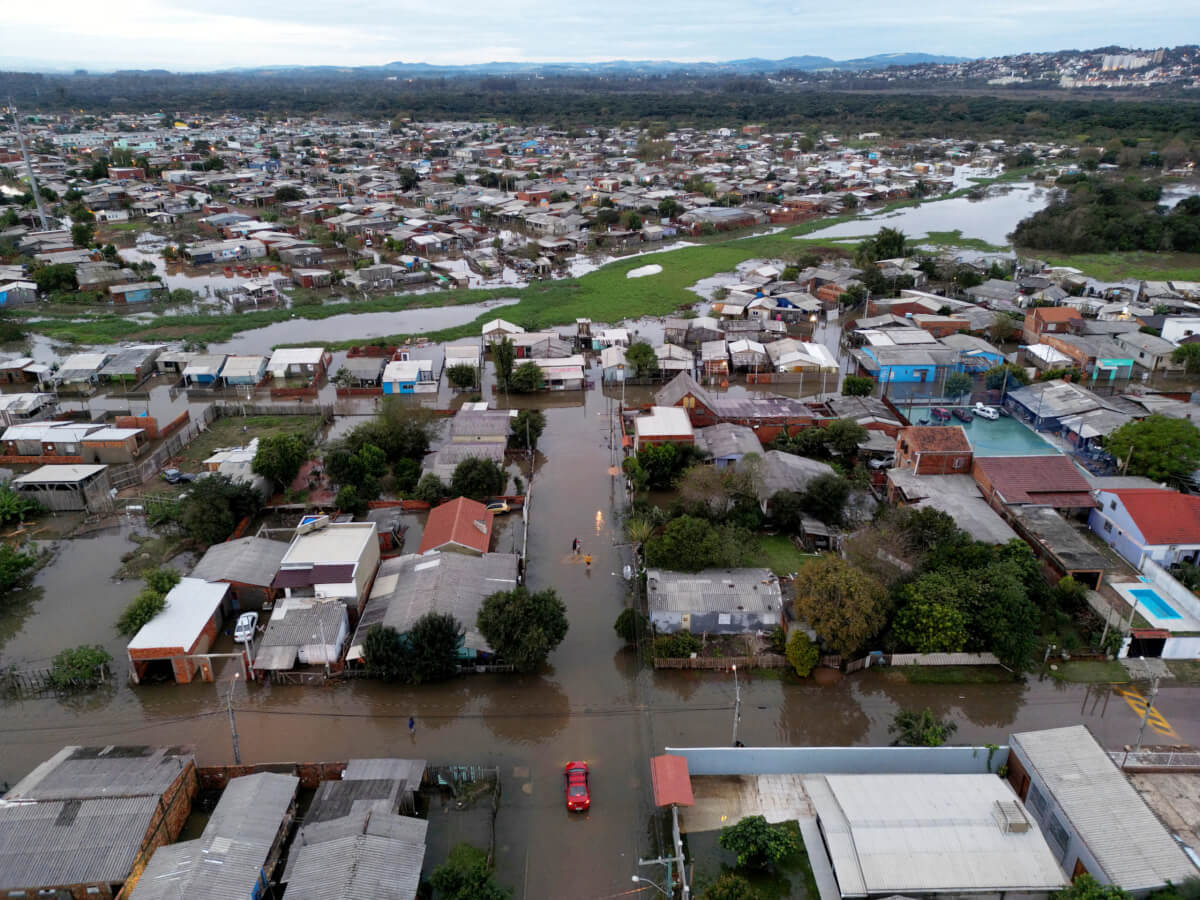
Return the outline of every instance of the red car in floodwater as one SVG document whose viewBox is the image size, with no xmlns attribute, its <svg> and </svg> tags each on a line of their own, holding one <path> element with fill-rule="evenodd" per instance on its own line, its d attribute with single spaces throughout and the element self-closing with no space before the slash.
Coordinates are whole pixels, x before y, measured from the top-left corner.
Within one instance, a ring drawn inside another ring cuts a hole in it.
<svg viewBox="0 0 1200 900">
<path fill-rule="evenodd" d="M 564 772 L 566 804 L 568 811 L 587 811 L 590 807 L 589 769 L 587 763 L 580 761 L 567 762 Z"/>
</svg>

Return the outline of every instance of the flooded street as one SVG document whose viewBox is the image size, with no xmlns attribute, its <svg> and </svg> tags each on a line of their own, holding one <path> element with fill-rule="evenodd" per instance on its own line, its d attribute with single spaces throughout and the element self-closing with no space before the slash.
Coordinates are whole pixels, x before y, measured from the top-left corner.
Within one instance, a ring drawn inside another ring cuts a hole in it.
<svg viewBox="0 0 1200 900">
<path fill-rule="evenodd" d="M 477 675 L 414 689 L 359 680 L 326 687 L 238 685 L 234 703 L 244 761 L 335 760 L 355 756 L 414 756 L 436 764 L 482 764 L 501 768 L 503 794 L 497 826 L 498 878 L 523 898 L 602 898 L 627 892 L 637 857 L 659 855 L 652 830 L 647 758 L 667 746 L 729 744 L 734 689 L 728 673 L 648 670 L 617 637 L 611 625 L 626 601 L 619 484 L 609 474 L 608 397 L 600 390 L 523 399 L 546 409 L 548 426 L 539 446 L 541 463 L 531 491 L 528 583 L 532 589 L 555 587 L 567 605 L 571 631 L 538 676 Z M 79 642 L 101 643 L 115 655 L 116 683 L 92 693 L 60 699 L 48 696 L 8 702 L 0 732 L 0 781 L 14 781 L 64 744 L 150 743 L 194 745 L 201 764 L 233 761 L 224 699 L 229 684 L 153 685 L 133 689 L 125 681 L 124 641 L 116 637 L 111 623 L 140 584 L 109 580 L 131 542 L 117 531 L 61 544 L 59 560 L 0 619 L 3 663 L 32 664 Z M 752 674 L 742 680 L 743 708 L 740 736 L 747 745 L 886 744 L 888 724 L 898 707 L 929 707 L 958 721 L 957 742 L 1002 743 L 1013 730 L 1083 722 L 1109 747 L 1135 740 L 1139 720 L 1128 703 L 1106 686 L 1065 685 L 1049 680 L 1007 685 L 917 685 L 888 670 L 868 670 L 824 686 Z M 1196 688 L 1164 684 L 1158 705 L 1183 742 L 1200 742 L 1200 705 Z M 561 766 L 570 759 L 586 759 L 592 767 L 593 808 L 587 816 L 568 815 L 563 802 Z M 590 572 L 569 554 L 575 536 L 595 558 Z M 418 720 L 415 737 L 406 732 L 410 714 Z"/>
</svg>

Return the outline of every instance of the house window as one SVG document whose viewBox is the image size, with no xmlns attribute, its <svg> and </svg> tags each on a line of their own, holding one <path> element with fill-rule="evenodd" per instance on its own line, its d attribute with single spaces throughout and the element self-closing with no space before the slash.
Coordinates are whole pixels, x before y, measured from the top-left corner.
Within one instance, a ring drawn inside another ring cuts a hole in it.
<svg viewBox="0 0 1200 900">
<path fill-rule="evenodd" d="M 953 463 L 953 468 L 958 469 L 963 468 L 965 464 L 965 460 L 962 458 L 956 458 Z"/>
<path fill-rule="evenodd" d="M 1105 520 L 1103 524 L 1103 528 L 1105 532 L 1112 532 L 1112 525 L 1111 521 Z"/>
<path fill-rule="evenodd" d="M 1037 814 L 1039 818 L 1044 814 L 1046 807 L 1046 801 L 1044 795 L 1039 791 L 1037 787 L 1031 785 L 1027 796 L 1028 804 Z"/>
<path fill-rule="evenodd" d="M 731 625 L 731 614 L 726 613 L 724 614 L 718 614 L 718 625 Z"/>
<path fill-rule="evenodd" d="M 1115 510 L 1117 506 L 1117 504 L 1115 500 L 1111 500 L 1113 501 L 1110 501 L 1110 510 Z"/>
<path fill-rule="evenodd" d="M 1046 824 L 1045 833 L 1050 840 L 1051 846 L 1057 846 L 1060 858 L 1065 853 L 1069 840 L 1069 836 L 1066 830 L 1056 816 L 1050 815 L 1047 820 Z"/>
</svg>

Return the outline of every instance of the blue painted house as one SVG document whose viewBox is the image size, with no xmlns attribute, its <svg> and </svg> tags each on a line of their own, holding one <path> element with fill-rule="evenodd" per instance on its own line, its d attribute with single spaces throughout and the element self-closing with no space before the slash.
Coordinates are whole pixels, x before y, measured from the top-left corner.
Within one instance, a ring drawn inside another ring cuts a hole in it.
<svg viewBox="0 0 1200 900">
<path fill-rule="evenodd" d="M 9 306 L 24 305 L 34 303 L 37 298 L 37 288 L 35 282 L 25 281 L 14 281 L 0 284 L 0 306 Z"/>
<path fill-rule="evenodd" d="M 883 384 L 894 383 L 922 383 L 935 384 L 943 380 L 947 374 L 961 370 L 957 352 L 937 345 L 905 347 L 883 347 L 867 345 L 851 353 L 857 361 L 860 373 L 869 375 Z"/>
<path fill-rule="evenodd" d="M 433 370 L 433 361 L 428 359 L 404 360 L 390 362 L 384 369 L 382 384 L 384 395 L 424 393 L 437 392 L 437 382 Z"/>
<path fill-rule="evenodd" d="M 168 289 L 160 282 L 153 281 L 109 285 L 108 290 L 114 304 L 146 303 L 165 295 Z"/>
</svg>

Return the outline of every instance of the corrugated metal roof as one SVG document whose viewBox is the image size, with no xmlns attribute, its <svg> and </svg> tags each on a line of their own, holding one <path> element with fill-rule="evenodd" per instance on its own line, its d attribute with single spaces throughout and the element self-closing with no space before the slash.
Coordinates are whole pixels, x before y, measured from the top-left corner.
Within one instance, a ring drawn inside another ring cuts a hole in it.
<svg viewBox="0 0 1200 900">
<path fill-rule="evenodd" d="M 192 576 L 212 582 L 225 581 L 265 587 L 270 586 L 289 545 L 284 542 L 255 537 L 245 537 L 211 546 L 193 569 Z"/>
<path fill-rule="evenodd" d="M 1043 782 L 1070 822 L 1070 826 L 1086 844 L 1112 882 L 1131 892 L 1153 889 L 1170 882 L 1179 884 L 1200 874 L 1134 788 L 1084 725 L 1013 734 L 1011 742 L 1036 780 Z"/>
<path fill-rule="evenodd" d="M 79 800 L 32 801 L 19 803 L 0 801 L 0 890 L 92 883 L 120 883 L 128 876 L 159 803 L 158 794 L 131 797 L 108 797 Z"/>
<path fill-rule="evenodd" d="M 404 781 L 409 788 L 415 790 L 421 782 L 426 766 L 426 759 L 372 758 L 371 759 L 350 759 L 343 774 L 343 780 L 356 780 L 386 778 L 391 778 Z"/>
<path fill-rule="evenodd" d="M 157 849 L 131 895 L 131 900 L 176 900 L 180 897 L 204 897 L 210 900 L 240 900 L 255 896 L 255 890 L 298 789 L 299 779 L 295 776 L 271 773 L 259 773 L 230 780 L 200 838 Z"/>
<path fill-rule="evenodd" d="M 1021 812 L 1008 783 L 992 775 L 889 775 L 833 775 L 805 777 L 804 784 L 820 822 L 843 897 L 899 893 L 914 894 L 1054 891 L 1066 885 L 1066 879 L 1039 828 L 1030 820 L 1028 830 L 1006 830 L 997 811 Z"/>
<path fill-rule="evenodd" d="M 650 568 L 647 572 L 647 589 L 649 610 L 681 612 L 768 612 L 781 609 L 781 590 L 777 579 L 768 569 L 710 569 L 688 574 Z"/>
<path fill-rule="evenodd" d="M 13 787 L 5 800 L 28 799 L 44 800 L 63 799 L 74 800 L 99 797 L 160 795 L 168 789 L 182 770 L 193 761 L 193 754 L 175 749 L 144 746 L 124 746 L 92 747 L 68 746 L 37 767 Z"/>
<path fill-rule="evenodd" d="M 425 849 L 424 843 L 395 840 L 371 834 L 361 834 L 294 849 L 296 860 L 291 870 L 287 891 L 289 900 L 410 900 L 416 896 Z"/>
<path fill-rule="evenodd" d="M 478 557 L 434 551 L 419 556 L 411 554 L 383 561 L 376 580 L 396 575 L 395 589 L 386 595 L 373 593 L 358 624 L 347 659 L 357 658 L 370 625 L 382 623 L 405 634 L 416 620 L 428 612 L 451 613 L 464 627 L 464 647 L 490 653 L 490 648 L 476 626 L 478 613 L 485 598 L 493 593 L 512 590 L 517 584 L 518 557 L 514 554 L 492 553 Z"/>
<path fill-rule="evenodd" d="M 740 456 L 750 453 L 763 454 L 762 444 L 751 427 L 739 425 L 722 423 L 713 426 L 697 429 L 694 434 L 696 446 L 717 458 Z"/>
</svg>

